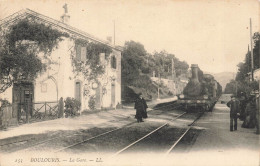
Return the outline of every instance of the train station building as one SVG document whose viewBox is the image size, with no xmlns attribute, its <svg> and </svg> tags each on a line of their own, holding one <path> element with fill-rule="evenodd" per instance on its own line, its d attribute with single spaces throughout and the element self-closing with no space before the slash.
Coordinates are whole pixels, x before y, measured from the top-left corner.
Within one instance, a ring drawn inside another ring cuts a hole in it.
<svg viewBox="0 0 260 166">
<path fill-rule="evenodd" d="M 32 82 L 21 79 L 22 80 L 16 82 L 1 94 L 1 98 L 6 99 L 13 104 L 13 110 L 18 109 L 18 105 L 23 103 L 27 100 L 33 103 L 42 102 L 57 102 L 62 97 L 64 100 L 68 97 L 74 98 L 81 102 L 81 111 L 88 109 L 90 100 L 93 100 L 97 109 L 106 108 L 115 108 L 117 104 L 121 103 L 121 53 L 122 49 L 113 45 L 109 41 L 101 40 L 85 32 L 75 28 L 68 24 L 70 17 L 66 9 L 60 20 L 56 20 L 31 10 L 27 9 L 18 12 L 0 21 L 0 25 L 3 29 L 19 23 L 24 20 L 31 20 L 67 34 L 67 36 L 63 36 L 61 41 L 58 42 L 58 47 L 51 52 L 51 54 L 44 58 L 45 54 L 41 53 L 36 56 L 41 57 L 42 61 L 46 66 L 46 71 L 39 74 L 37 78 Z M 99 75 L 91 75 L 93 70 L 90 63 L 87 63 L 90 57 L 99 59 L 97 66 L 103 69 L 103 73 Z M 93 55 L 89 55 L 88 44 L 97 45 L 110 50 L 109 52 L 102 51 L 93 57 Z M 18 43 L 32 46 L 29 51 L 34 51 L 35 42 L 28 40 L 22 40 Z"/>
</svg>

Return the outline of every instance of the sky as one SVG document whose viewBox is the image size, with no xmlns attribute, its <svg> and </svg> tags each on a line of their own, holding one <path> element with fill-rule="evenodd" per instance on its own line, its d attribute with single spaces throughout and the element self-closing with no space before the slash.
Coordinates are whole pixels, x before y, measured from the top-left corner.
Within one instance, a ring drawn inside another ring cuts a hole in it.
<svg viewBox="0 0 260 166">
<path fill-rule="evenodd" d="M 125 41 L 131 40 L 142 43 L 147 51 L 151 53 L 164 50 L 173 54 L 181 60 L 185 61 L 189 64 L 198 64 L 203 71 L 214 73 L 225 72 L 236 72 L 238 63 L 243 61 L 248 49 L 248 44 L 250 44 L 250 28 L 249 20 L 252 19 L 252 29 L 253 33 L 259 31 L 259 19 L 260 1 L 256 0 L 142 0 L 129 0 L 125 1 L 107 0 L 35 0 L 0 0 L 0 20 L 24 8 L 28 8 L 37 12 L 55 19 L 60 20 L 60 16 L 65 12 L 62 7 L 66 2 L 68 5 L 68 12 L 70 16 L 70 25 L 105 40 L 109 36 L 113 36 L 114 28 L 114 20 L 115 22 L 115 41 L 116 45 L 124 45 Z"/>
</svg>

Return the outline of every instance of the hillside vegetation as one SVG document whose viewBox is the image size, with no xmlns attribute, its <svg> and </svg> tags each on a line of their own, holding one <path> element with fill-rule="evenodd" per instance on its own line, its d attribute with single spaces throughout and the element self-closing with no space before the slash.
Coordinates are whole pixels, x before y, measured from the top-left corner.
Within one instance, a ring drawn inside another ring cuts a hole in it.
<svg viewBox="0 0 260 166">
<path fill-rule="evenodd" d="M 130 41 L 125 43 L 124 49 L 122 53 L 122 100 L 127 103 L 127 102 L 131 102 L 136 98 L 137 94 L 141 92 L 145 98 L 149 100 L 157 98 L 158 88 L 158 83 L 152 81 L 150 78 L 153 74 L 157 77 L 159 76 L 162 78 L 167 78 L 172 75 L 172 58 L 174 62 L 174 68 L 173 70 L 176 74 L 176 76 L 186 73 L 189 67 L 187 63 L 178 59 L 175 55 L 165 52 L 167 51 L 156 52 L 152 54 L 147 53 L 147 52 L 142 44 L 134 41 Z M 166 97 L 172 95 L 169 91 L 169 89 L 160 84 L 160 97 Z"/>
</svg>

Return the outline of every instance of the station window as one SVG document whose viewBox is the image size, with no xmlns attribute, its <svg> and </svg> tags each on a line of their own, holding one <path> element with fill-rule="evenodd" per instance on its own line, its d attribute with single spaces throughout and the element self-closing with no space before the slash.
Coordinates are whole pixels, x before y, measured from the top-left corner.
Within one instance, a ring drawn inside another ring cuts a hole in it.
<svg viewBox="0 0 260 166">
<path fill-rule="evenodd" d="M 78 45 L 76 47 L 76 60 L 81 61 L 81 47 L 82 46 Z"/>
<path fill-rule="evenodd" d="M 116 69 L 117 67 L 116 61 L 116 57 L 114 56 L 112 56 L 111 61 L 111 68 L 112 68 Z"/>
<path fill-rule="evenodd" d="M 86 47 L 80 46 L 82 45 L 77 45 L 76 48 L 76 60 L 81 61 L 85 61 L 86 59 L 86 58 L 87 54 L 86 56 L 87 52 Z"/>
</svg>

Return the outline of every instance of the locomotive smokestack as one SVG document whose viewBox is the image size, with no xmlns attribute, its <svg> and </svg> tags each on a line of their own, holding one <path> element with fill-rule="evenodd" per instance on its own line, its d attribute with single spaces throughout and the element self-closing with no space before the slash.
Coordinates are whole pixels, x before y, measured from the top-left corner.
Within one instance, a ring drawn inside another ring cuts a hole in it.
<svg viewBox="0 0 260 166">
<path fill-rule="evenodd" d="M 191 64 L 192 77 L 192 81 L 197 82 L 199 82 L 198 75 L 198 65 L 196 64 Z"/>
<path fill-rule="evenodd" d="M 214 80 L 213 83 L 214 84 L 213 89 L 213 97 L 215 98 L 217 96 L 216 92 L 217 94 L 216 90 L 217 92 L 217 81 Z"/>
</svg>

